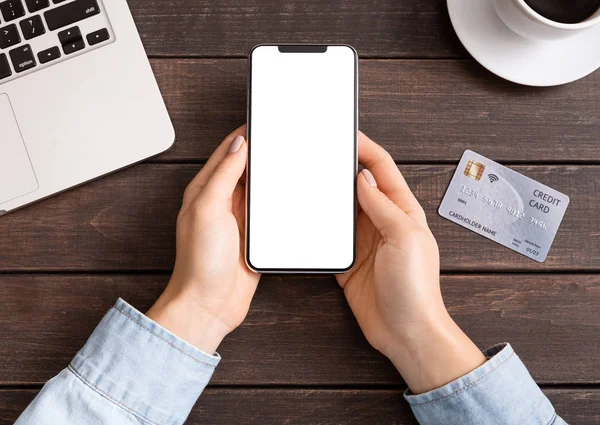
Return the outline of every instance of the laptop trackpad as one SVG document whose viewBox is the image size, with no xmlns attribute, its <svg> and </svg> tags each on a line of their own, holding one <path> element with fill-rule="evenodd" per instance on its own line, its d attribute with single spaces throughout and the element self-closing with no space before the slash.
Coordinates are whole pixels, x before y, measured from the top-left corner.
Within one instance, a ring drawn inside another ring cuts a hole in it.
<svg viewBox="0 0 600 425">
<path fill-rule="evenodd" d="M 11 105 L 7 94 L 0 94 L 0 204 L 37 190 L 39 186 L 34 172 Z"/>
</svg>

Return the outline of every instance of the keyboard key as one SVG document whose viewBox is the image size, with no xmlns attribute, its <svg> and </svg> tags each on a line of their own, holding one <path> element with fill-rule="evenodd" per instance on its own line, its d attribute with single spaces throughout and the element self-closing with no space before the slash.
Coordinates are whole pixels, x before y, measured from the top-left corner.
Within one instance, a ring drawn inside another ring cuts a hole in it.
<svg viewBox="0 0 600 425">
<path fill-rule="evenodd" d="M 12 73 L 6 54 L 0 54 L 0 80 L 1 80 L 8 77 L 12 75 Z"/>
<path fill-rule="evenodd" d="M 9 53 L 14 67 L 16 72 L 19 73 L 23 72 L 36 66 L 36 62 L 32 51 L 30 45 L 24 45 L 10 51 Z"/>
<path fill-rule="evenodd" d="M 57 59 L 61 57 L 61 53 L 59 48 L 57 47 L 53 47 L 46 50 L 39 52 L 38 55 L 39 63 L 44 64 Z"/>
<path fill-rule="evenodd" d="M 89 45 L 92 46 L 108 40 L 110 37 L 108 30 L 105 28 L 100 30 L 99 30 L 89 34 L 86 37 Z"/>
<path fill-rule="evenodd" d="M 2 28 L 0 28 L 0 48 L 4 49 L 15 45 L 21 42 L 21 39 L 17 28 L 15 24 L 10 25 Z"/>
<path fill-rule="evenodd" d="M 65 54 L 68 55 L 83 49 L 85 48 L 85 44 L 83 40 L 84 39 L 80 39 L 68 44 L 63 45 L 63 49 Z"/>
<path fill-rule="evenodd" d="M 46 32 L 41 16 L 36 15 L 21 21 L 20 24 L 21 30 L 25 39 L 29 40 L 44 34 Z"/>
<path fill-rule="evenodd" d="M 82 34 L 79 27 L 76 26 L 63 31 L 58 33 L 59 40 L 66 55 L 71 54 L 84 48 L 85 44 L 83 40 Z"/>
<path fill-rule="evenodd" d="M 28 9 L 30 13 L 34 13 L 50 6 L 49 0 L 25 0 Z"/>
<path fill-rule="evenodd" d="M 57 7 L 46 12 L 44 14 L 48 28 L 52 31 L 61 28 L 71 25 L 77 22 L 100 13 L 100 9 L 96 0 L 76 0 L 61 6 Z"/>
<path fill-rule="evenodd" d="M 73 27 L 66 30 L 62 31 L 58 33 L 59 40 L 61 45 L 65 45 L 81 39 L 83 38 L 79 27 Z"/>
<path fill-rule="evenodd" d="M 25 10 L 21 0 L 8 0 L 0 3 L 0 10 L 5 21 L 8 22 L 19 18 L 25 15 Z"/>
</svg>

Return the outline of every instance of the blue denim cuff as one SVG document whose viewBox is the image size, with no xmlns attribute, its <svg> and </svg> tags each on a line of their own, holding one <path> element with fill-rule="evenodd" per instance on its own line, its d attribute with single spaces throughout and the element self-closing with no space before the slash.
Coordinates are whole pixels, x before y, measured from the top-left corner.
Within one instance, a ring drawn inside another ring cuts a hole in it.
<svg viewBox="0 0 600 425">
<path fill-rule="evenodd" d="M 421 425 L 445 424 L 450 425 L 482 424 L 523 425 L 550 425 L 557 419 L 554 408 L 536 384 L 522 362 L 509 344 L 499 344 L 483 352 L 489 360 L 483 365 L 466 375 L 442 387 L 420 395 L 413 395 L 409 390 L 404 395 Z"/>
<path fill-rule="evenodd" d="M 69 370 L 88 386 L 104 397 L 132 414 L 145 423 L 161 425 L 182 424 L 210 379 L 220 359 L 219 354 L 210 355 L 192 346 L 159 325 L 138 311 L 120 298 L 113 308 L 106 314 L 85 345 L 75 357 L 69 366 Z"/>
</svg>

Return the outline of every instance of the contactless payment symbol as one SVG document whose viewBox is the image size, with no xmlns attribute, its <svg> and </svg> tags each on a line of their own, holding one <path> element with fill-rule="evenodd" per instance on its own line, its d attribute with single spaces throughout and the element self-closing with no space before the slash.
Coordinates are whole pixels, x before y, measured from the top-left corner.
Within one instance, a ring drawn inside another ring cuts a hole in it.
<svg viewBox="0 0 600 425">
<path fill-rule="evenodd" d="M 473 179 L 477 181 L 480 181 L 482 177 L 486 167 L 482 164 L 471 159 L 467 164 L 467 165 L 464 171 L 464 175 Z"/>
<path fill-rule="evenodd" d="M 499 181 L 500 179 L 497 175 L 493 174 L 488 174 L 488 178 L 490 182 L 492 184 Z"/>
</svg>

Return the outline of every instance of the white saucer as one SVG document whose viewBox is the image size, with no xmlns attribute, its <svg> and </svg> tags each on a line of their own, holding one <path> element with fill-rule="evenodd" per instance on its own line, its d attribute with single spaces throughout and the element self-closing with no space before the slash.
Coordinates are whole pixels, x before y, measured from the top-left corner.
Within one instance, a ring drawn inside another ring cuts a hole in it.
<svg viewBox="0 0 600 425">
<path fill-rule="evenodd" d="M 455 30 L 463 45 L 476 60 L 490 71 L 507 80 L 528 86 L 555 86 L 575 81 L 588 75 L 600 67 L 600 26 L 593 27 L 569 38 L 556 41 L 540 41 L 527 39 L 518 35 L 505 26 L 496 13 L 492 0 L 447 0 L 450 17 Z"/>
</svg>

